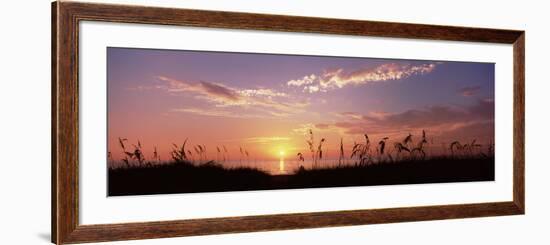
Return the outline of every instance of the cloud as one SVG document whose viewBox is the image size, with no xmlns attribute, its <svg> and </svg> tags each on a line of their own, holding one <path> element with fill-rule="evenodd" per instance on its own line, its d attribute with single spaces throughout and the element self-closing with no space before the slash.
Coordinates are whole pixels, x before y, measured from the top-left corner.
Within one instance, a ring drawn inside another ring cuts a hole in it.
<svg viewBox="0 0 550 245">
<path fill-rule="evenodd" d="M 299 87 L 304 85 L 308 85 L 314 83 L 317 78 L 318 77 L 314 74 L 312 74 L 308 76 L 305 76 L 301 79 L 291 80 L 287 82 L 287 85 L 290 86 L 297 86 Z"/>
<path fill-rule="evenodd" d="M 319 124 L 315 124 L 315 127 L 319 129 L 328 129 L 330 126 L 330 124 L 322 123 L 317 123 Z"/>
<path fill-rule="evenodd" d="M 362 119 L 363 117 L 364 116 L 358 113 L 352 112 L 340 112 L 342 113 L 338 113 L 336 114 L 343 117 L 347 117 L 353 119 Z"/>
<path fill-rule="evenodd" d="M 248 143 L 266 144 L 270 143 L 279 142 L 289 141 L 291 139 L 287 137 L 280 137 L 276 136 L 274 137 L 257 137 L 245 138 L 244 141 Z"/>
<path fill-rule="evenodd" d="M 482 86 L 468 86 L 463 88 L 462 88 L 457 92 L 463 96 L 467 97 L 475 95 L 480 91 L 481 87 Z"/>
<path fill-rule="evenodd" d="M 164 81 L 168 83 L 167 91 L 173 93 L 187 92 L 191 92 L 197 94 L 201 98 L 207 99 L 221 104 L 230 105 L 236 105 L 245 103 L 240 94 L 235 89 L 227 87 L 221 84 L 202 81 L 197 83 L 188 82 L 188 81 L 172 79 L 164 76 L 158 76 L 159 80 Z"/>
<path fill-rule="evenodd" d="M 204 116 L 218 117 L 235 118 L 262 118 L 262 116 L 257 114 L 248 114 L 236 113 L 228 111 L 222 110 L 212 110 L 208 109 L 192 108 L 178 108 L 176 109 L 172 109 L 173 112 L 178 112 L 194 114 Z"/>
<path fill-rule="evenodd" d="M 280 92 L 275 91 L 271 89 L 245 89 L 243 90 L 238 91 L 241 95 L 249 97 L 256 96 L 279 97 L 288 97 L 288 95 L 286 93 Z"/>
<path fill-rule="evenodd" d="M 447 130 L 442 133 L 441 137 L 450 139 L 457 140 L 463 143 L 471 142 L 474 138 L 478 141 L 485 142 L 494 142 L 494 138 L 495 126 L 494 122 L 490 121 L 488 122 L 476 122 L 467 124 Z"/>
<path fill-rule="evenodd" d="M 135 91 L 147 91 L 155 89 L 162 89 L 163 87 L 159 85 L 148 86 L 140 85 L 138 86 L 126 88 L 126 90 Z"/>
<path fill-rule="evenodd" d="M 301 87 L 304 92 L 313 93 L 326 91 L 344 87 L 350 85 L 360 85 L 375 82 L 404 79 L 416 75 L 423 75 L 431 72 L 436 68 L 436 63 L 429 63 L 417 65 L 390 63 L 386 63 L 373 68 L 366 68 L 357 70 L 350 72 L 345 72 L 344 69 L 337 69 L 327 70 L 319 75 L 312 74 L 296 80 L 291 80 L 286 83 L 288 87 Z"/>
<path fill-rule="evenodd" d="M 228 142 L 241 142 L 253 144 L 266 144 L 282 142 L 290 141 L 292 139 L 288 137 L 274 136 L 270 136 L 272 137 L 258 137 L 240 138 L 223 140 L 223 141 Z"/>
<path fill-rule="evenodd" d="M 319 92 L 321 89 L 320 90 L 319 86 L 315 85 L 311 85 L 309 86 L 305 86 L 303 89 L 304 92 L 313 93 Z"/>
<path fill-rule="evenodd" d="M 222 98 L 223 100 L 234 101 L 240 101 L 241 99 L 237 92 L 221 84 L 212 83 L 208 82 L 201 81 L 199 84 L 200 88 L 200 89 L 196 90 L 200 92 L 215 97 Z"/>
<path fill-rule="evenodd" d="M 315 125 L 311 123 L 305 123 L 307 124 L 302 124 L 300 125 L 296 128 L 292 129 L 292 132 L 295 134 L 300 135 L 304 135 L 308 134 L 309 130 L 315 128 Z"/>
<path fill-rule="evenodd" d="M 474 130 L 474 127 L 482 125 L 487 129 L 487 124 L 494 124 L 494 102 L 491 100 L 478 100 L 475 105 L 467 106 L 447 106 L 445 105 L 433 106 L 421 109 L 414 109 L 405 111 L 398 113 L 383 113 L 377 112 L 359 116 L 357 113 L 340 113 L 346 117 L 330 125 L 330 126 L 347 134 L 375 134 L 387 136 L 402 135 L 409 132 L 419 132 L 425 129 L 439 135 L 444 135 L 452 131 L 461 132 L 452 135 L 459 135 L 477 137 L 491 135 L 492 131 Z"/>
<path fill-rule="evenodd" d="M 219 83 L 202 81 L 198 82 L 192 82 L 159 76 L 159 80 L 166 82 L 165 90 L 171 93 L 186 93 L 195 95 L 195 98 L 213 103 L 216 108 L 233 107 L 253 108 L 266 114 L 277 117 L 285 117 L 291 114 L 303 112 L 309 103 L 305 101 L 294 100 L 284 93 L 269 89 L 238 89 Z M 203 109 L 184 109 L 179 111 L 205 115 L 226 115 L 230 112 L 224 111 L 207 111 Z"/>
</svg>

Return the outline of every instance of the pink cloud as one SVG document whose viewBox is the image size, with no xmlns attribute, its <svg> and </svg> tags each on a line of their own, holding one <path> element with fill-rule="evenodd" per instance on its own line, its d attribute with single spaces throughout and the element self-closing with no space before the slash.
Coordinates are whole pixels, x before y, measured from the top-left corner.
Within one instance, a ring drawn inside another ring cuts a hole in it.
<svg viewBox="0 0 550 245">
<path fill-rule="evenodd" d="M 243 104 L 243 99 L 237 91 L 237 90 L 228 87 L 221 84 L 201 81 L 202 82 L 192 82 L 181 80 L 172 79 L 164 76 L 160 76 L 159 79 L 168 83 L 167 91 L 172 93 L 191 92 L 197 94 L 203 98 L 209 99 L 209 100 L 224 104 Z"/>
<path fill-rule="evenodd" d="M 361 114 L 353 112 L 342 112 L 340 113 L 337 114 L 344 117 L 346 117 L 353 119 L 362 119 L 363 116 Z"/>
<path fill-rule="evenodd" d="M 287 94 L 269 89 L 238 89 L 219 83 L 202 81 L 198 82 L 192 82 L 159 76 L 159 80 L 166 82 L 165 90 L 171 93 L 184 93 L 193 95 L 198 99 L 206 101 L 215 104 L 216 110 L 202 108 L 186 108 L 173 110 L 176 111 L 191 113 L 208 116 L 226 116 L 233 113 L 219 108 L 232 107 L 252 108 L 271 116 L 280 117 L 285 117 L 291 114 L 303 112 L 310 103 L 303 101 L 290 99 Z"/>
<path fill-rule="evenodd" d="M 459 90 L 459 94 L 461 94 L 463 96 L 467 97 L 475 95 L 480 91 L 481 87 L 479 86 L 469 86 L 467 87 L 462 88 Z"/>
<path fill-rule="evenodd" d="M 352 116 L 329 125 L 335 129 L 350 135 L 360 135 L 366 133 L 382 137 L 386 136 L 395 137 L 399 137 L 410 132 L 420 132 L 424 130 L 430 131 L 431 135 L 437 135 L 441 137 L 466 138 L 470 138 L 474 137 L 486 139 L 492 139 L 494 132 L 485 130 L 490 126 L 494 127 L 494 101 L 480 100 L 475 104 L 470 106 L 434 106 L 421 109 L 414 109 L 405 111 L 398 113 L 389 113 L 379 112 L 362 115 L 360 119 L 357 118 L 358 113 L 344 113 Z"/>
<path fill-rule="evenodd" d="M 326 129 L 330 127 L 330 124 L 320 123 L 319 124 L 315 124 L 315 127 L 319 129 Z"/>
<path fill-rule="evenodd" d="M 326 91 L 344 87 L 350 85 L 360 85 L 375 82 L 404 79 L 416 75 L 421 75 L 429 73 L 435 69 L 436 65 L 435 63 L 416 65 L 390 63 L 371 68 L 361 69 L 349 72 L 345 72 L 344 69 L 333 69 L 324 71 L 322 74 L 318 75 L 312 74 L 299 79 L 287 81 L 287 86 L 296 87 L 302 87 L 304 92 L 314 93 L 317 92 L 326 92 Z"/>
</svg>

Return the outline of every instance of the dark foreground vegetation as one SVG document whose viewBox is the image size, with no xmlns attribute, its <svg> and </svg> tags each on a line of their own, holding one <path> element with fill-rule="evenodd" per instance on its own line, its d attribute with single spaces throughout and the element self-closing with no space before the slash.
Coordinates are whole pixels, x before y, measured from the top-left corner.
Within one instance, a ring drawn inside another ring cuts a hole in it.
<svg viewBox="0 0 550 245">
<path fill-rule="evenodd" d="M 441 157 L 421 160 L 409 159 L 393 162 L 384 162 L 366 165 L 346 165 L 338 167 L 331 167 L 308 169 L 301 168 L 291 175 L 271 175 L 260 170 L 245 167 L 228 169 L 212 161 L 199 165 L 184 161 L 174 162 L 158 165 L 147 165 L 111 168 L 108 173 L 108 190 L 109 196 L 210 192 L 260 190 L 304 188 L 362 186 L 430 183 L 481 181 L 494 181 L 494 157 L 472 157 L 464 158 Z"/>
<path fill-rule="evenodd" d="M 226 168 L 216 162 L 225 162 L 228 154 L 228 148 L 216 146 L 215 161 L 208 157 L 205 145 L 188 146 L 186 138 L 182 145 L 173 144 L 170 162 L 162 162 L 155 146 L 152 158 L 148 160 L 145 159 L 140 141 L 132 145 L 133 150 L 127 146 L 126 138 L 119 138 L 119 143 L 124 155 L 118 167 L 110 167 L 108 174 L 108 196 L 184 193 L 236 191 L 305 188 L 409 184 L 480 181 L 494 181 L 494 144 L 483 146 L 474 139 L 469 143 L 463 144 L 456 140 L 444 148 L 451 152 L 444 157 L 428 156 L 425 145 L 430 145 L 424 130 L 415 142 L 410 133 L 401 140 L 393 142 L 393 148 L 389 144 L 389 137 L 381 138 L 376 145 L 371 142 L 369 136 L 364 133 L 364 142 L 354 142 L 350 155 L 346 156 L 343 142 L 340 138 L 339 156 L 336 167 L 322 166 L 325 138 L 315 141 L 313 131 L 309 129 L 307 141 L 308 152 L 297 152 L 297 161 L 302 166 L 311 155 L 311 168 L 300 167 L 291 175 L 273 175 L 258 169 L 248 167 Z M 249 152 L 239 146 L 240 159 L 249 159 Z M 111 151 L 108 158 L 113 162 Z"/>
</svg>

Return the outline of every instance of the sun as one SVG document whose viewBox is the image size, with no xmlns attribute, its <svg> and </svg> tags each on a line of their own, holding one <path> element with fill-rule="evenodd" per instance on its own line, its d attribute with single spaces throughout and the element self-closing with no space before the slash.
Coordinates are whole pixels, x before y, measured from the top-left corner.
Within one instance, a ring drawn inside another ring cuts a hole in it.
<svg viewBox="0 0 550 245">
<path fill-rule="evenodd" d="M 293 148 L 286 144 L 276 144 L 278 145 L 273 145 L 271 148 L 271 155 L 279 159 L 283 159 L 288 157 L 291 152 Z"/>
</svg>

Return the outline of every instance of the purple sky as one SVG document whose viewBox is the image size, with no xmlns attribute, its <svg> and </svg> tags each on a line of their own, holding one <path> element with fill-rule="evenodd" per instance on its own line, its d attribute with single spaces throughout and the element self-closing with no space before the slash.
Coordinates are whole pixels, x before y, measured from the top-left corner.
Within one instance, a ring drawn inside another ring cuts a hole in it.
<svg viewBox="0 0 550 245">
<path fill-rule="evenodd" d="M 307 149 L 304 133 L 311 128 L 318 138 L 326 138 L 327 153 L 336 152 L 342 137 L 346 146 L 352 145 L 354 141 L 361 141 L 365 132 L 375 140 L 389 135 L 391 141 L 401 141 L 409 132 L 419 138 L 423 128 L 434 144 L 447 144 L 455 140 L 467 143 L 474 139 L 485 144 L 492 143 L 494 136 L 494 64 L 486 63 L 330 57 L 166 50 L 107 48 L 108 80 L 108 126 L 109 150 L 118 155 L 118 137 L 127 138 L 134 143 L 139 139 L 150 152 L 156 146 L 166 159 L 172 143 L 181 144 L 186 139 L 193 143 L 214 147 L 225 145 L 233 151 L 242 147 L 264 159 L 276 158 L 282 151 L 290 156 Z"/>
</svg>

